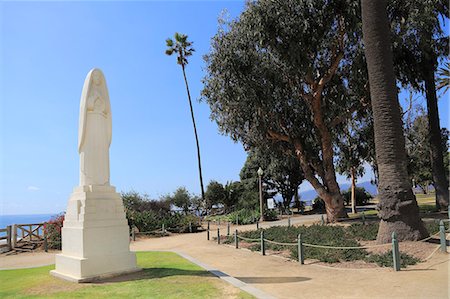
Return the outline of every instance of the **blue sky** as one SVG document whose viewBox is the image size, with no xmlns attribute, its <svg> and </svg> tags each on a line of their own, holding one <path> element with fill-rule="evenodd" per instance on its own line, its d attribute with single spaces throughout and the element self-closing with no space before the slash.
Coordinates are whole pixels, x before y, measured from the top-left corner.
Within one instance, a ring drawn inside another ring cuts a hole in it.
<svg viewBox="0 0 450 299">
<path fill-rule="evenodd" d="M 0 214 L 21 214 L 52 213 L 64 211 L 71 191 L 78 183 L 78 164 L 77 141 L 79 102 L 85 76 L 92 67 L 100 67 L 105 74 L 111 99 L 113 122 L 113 138 L 110 152 L 111 166 L 111 182 L 120 191 L 134 190 L 148 194 L 154 198 L 173 191 L 179 186 L 185 186 L 194 193 L 199 193 L 195 143 L 181 70 L 174 58 L 165 56 L 165 39 L 177 31 L 188 34 L 196 50 L 190 61 L 187 72 L 193 98 L 198 100 L 202 86 L 201 81 L 204 75 L 202 55 L 208 53 L 210 40 L 218 28 L 217 19 L 223 9 L 227 9 L 231 17 L 237 17 L 244 7 L 243 1 L 208 1 L 84 2 L 0 2 Z M 194 106 L 200 140 L 205 185 L 212 179 L 224 182 L 237 179 L 246 156 L 242 146 L 219 134 L 215 123 L 210 121 L 208 105 L 195 101 Z M 448 127 L 448 99 L 440 100 L 441 124 Z M 369 171 L 360 181 L 371 180 Z M 305 184 L 303 190 L 311 188 Z"/>
</svg>

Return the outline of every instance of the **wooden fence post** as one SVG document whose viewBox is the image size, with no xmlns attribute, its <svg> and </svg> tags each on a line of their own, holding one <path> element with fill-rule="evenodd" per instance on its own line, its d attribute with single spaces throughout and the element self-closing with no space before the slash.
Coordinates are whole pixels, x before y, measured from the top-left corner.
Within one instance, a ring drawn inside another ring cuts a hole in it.
<svg viewBox="0 0 450 299">
<path fill-rule="evenodd" d="M 217 243 L 220 244 L 220 228 L 217 228 Z"/>
<path fill-rule="evenodd" d="M 366 223 L 365 214 L 363 210 L 362 213 L 362 220 L 364 226 Z"/>
<path fill-rule="evenodd" d="M 44 242 L 43 246 L 44 244 L 44 251 L 47 252 L 48 252 L 48 246 L 47 233 L 48 223 L 44 223 L 43 236 Z"/>
<path fill-rule="evenodd" d="M 447 252 L 445 228 L 443 220 L 440 220 L 439 225 L 440 244 L 440 248 L 442 252 Z"/>
<path fill-rule="evenodd" d="M 393 263 L 393 267 L 395 271 L 400 271 L 400 258 L 399 247 L 397 237 L 395 232 L 393 232 L 392 235 L 392 241 Z"/>
<path fill-rule="evenodd" d="M 260 240 L 261 244 L 261 253 L 264 257 L 265 253 L 265 247 L 264 236 L 264 232 L 262 229 L 261 234 Z"/>
<path fill-rule="evenodd" d="M 207 226 L 207 239 L 209 242 L 210 238 L 210 222 L 208 219 Z"/>
<path fill-rule="evenodd" d="M 235 240 L 235 246 L 237 250 L 239 247 L 238 248 L 239 244 L 238 235 L 238 231 L 236 228 L 234 236 Z"/>
<path fill-rule="evenodd" d="M 11 237 L 12 248 L 15 248 L 16 247 L 17 237 L 17 226 L 14 224 L 12 227 L 12 239 Z"/>
<path fill-rule="evenodd" d="M 298 259 L 299 263 L 303 265 L 304 263 L 304 251 L 302 239 L 302 235 L 300 233 L 298 236 Z"/>
<path fill-rule="evenodd" d="M 12 248 L 12 229 L 11 225 L 8 225 L 6 228 L 7 232 L 6 230 L 7 236 L 7 246 L 9 252 Z"/>
<path fill-rule="evenodd" d="M 325 223 L 325 222 L 323 214 L 321 216 L 321 224 L 324 225 Z"/>
<path fill-rule="evenodd" d="M 230 236 L 230 222 L 227 222 L 227 236 Z"/>
<path fill-rule="evenodd" d="M 259 227 L 259 222 L 257 219 L 256 224 L 256 228 L 258 231 Z"/>
</svg>

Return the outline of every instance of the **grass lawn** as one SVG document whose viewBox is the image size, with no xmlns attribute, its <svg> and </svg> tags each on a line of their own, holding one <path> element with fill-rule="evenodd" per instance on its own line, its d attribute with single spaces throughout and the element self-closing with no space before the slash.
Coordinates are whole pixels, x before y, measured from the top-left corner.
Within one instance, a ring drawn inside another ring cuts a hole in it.
<svg viewBox="0 0 450 299">
<path fill-rule="evenodd" d="M 171 252 L 137 252 L 138 266 L 145 269 L 141 272 L 120 278 L 111 279 L 100 283 L 76 284 L 58 279 L 50 275 L 49 271 L 54 269 L 54 265 L 36 268 L 0 271 L 0 298 L 135 298 L 253 298 L 252 296 L 222 281 L 200 267 Z"/>
</svg>

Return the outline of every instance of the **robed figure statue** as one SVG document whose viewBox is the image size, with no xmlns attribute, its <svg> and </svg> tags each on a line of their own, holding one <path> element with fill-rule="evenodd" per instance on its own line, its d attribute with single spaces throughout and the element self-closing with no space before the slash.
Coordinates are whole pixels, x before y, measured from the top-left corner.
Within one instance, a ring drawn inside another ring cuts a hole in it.
<svg viewBox="0 0 450 299">
<path fill-rule="evenodd" d="M 111 109 L 109 96 L 104 75 L 100 69 L 94 69 L 90 71 L 85 80 L 82 92 L 80 107 L 78 149 L 80 157 L 80 186 L 97 185 L 109 185 L 110 174 L 109 163 L 109 148 L 111 143 L 112 129 Z"/>
</svg>

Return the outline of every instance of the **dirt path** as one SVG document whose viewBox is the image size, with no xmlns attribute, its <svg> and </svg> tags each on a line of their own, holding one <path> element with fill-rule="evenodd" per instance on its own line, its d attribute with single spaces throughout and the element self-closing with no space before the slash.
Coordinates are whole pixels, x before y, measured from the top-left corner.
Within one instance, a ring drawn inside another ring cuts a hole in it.
<svg viewBox="0 0 450 299">
<path fill-rule="evenodd" d="M 361 269 L 343 269 L 327 267 L 311 264 L 301 266 L 297 263 L 274 256 L 262 256 L 257 253 L 241 249 L 237 250 L 230 245 L 217 245 L 215 241 L 207 241 L 205 232 L 201 233 L 178 235 L 164 238 L 142 239 L 132 243 L 131 248 L 138 251 L 143 250 L 175 250 L 183 252 L 204 263 L 278 298 L 449 298 L 450 291 L 449 286 L 450 254 L 437 253 L 428 261 L 399 272 L 395 272 L 389 268 Z M 254 229 L 254 225 L 250 226 L 240 226 L 239 230 Z M 309 221 L 316 221 L 316 219 L 309 219 Z M 226 225 L 221 227 L 226 230 Z"/>
<path fill-rule="evenodd" d="M 219 245 L 214 241 L 206 241 L 206 232 L 201 233 L 177 235 L 161 238 L 139 239 L 131 244 L 131 249 L 136 251 L 155 250 L 175 250 L 186 254 L 201 262 L 236 278 L 277 298 L 449 298 L 450 290 L 449 284 L 450 260 L 450 254 L 435 253 L 428 261 L 399 272 L 395 272 L 389 268 L 361 269 L 340 269 L 311 264 L 300 266 L 297 262 L 288 261 L 276 256 L 262 256 L 257 253 L 242 249 L 237 250 L 230 245 Z M 0 268 L 16 268 L 37 266 L 54 263 L 54 253 L 37 252 L 10 256 L 0 256 Z M 305 224 L 320 221 L 320 216 L 313 215 L 291 218 L 291 224 Z M 285 219 L 280 222 L 264 223 L 262 227 L 285 224 L 287 220 Z M 255 229 L 255 225 L 239 226 L 239 231 Z M 226 234 L 226 225 L 221 225 L 221 233 Z M 216 229 L 216 225 L 211 225 L 211 229 Z M 232 226 L 232 233 L 236 227 Z"/>
</svg>

